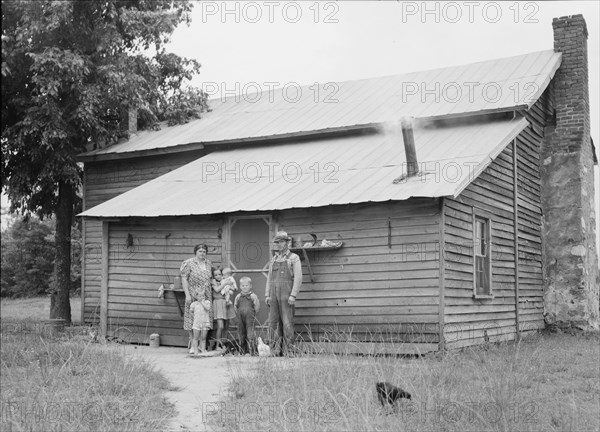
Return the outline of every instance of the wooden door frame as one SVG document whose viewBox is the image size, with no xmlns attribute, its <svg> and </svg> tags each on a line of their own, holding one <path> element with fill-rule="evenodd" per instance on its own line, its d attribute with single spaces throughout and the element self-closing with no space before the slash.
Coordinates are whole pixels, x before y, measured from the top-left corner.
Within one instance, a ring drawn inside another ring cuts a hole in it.
<svg viewBox="0 0 600 432">
<path fill-rule="evenodd" d="M 222 267 L 228 266 L 233 269 L 233 266 L 230 259 L 232 248 L 231 242 L 232 238 L 231 231 L 234 221 L 248 219 L 264 219 L 268 226 L 268 230 L 269 254 L 270 252 L 270 239 L 274 238 L 277 226 L 276 219 L 271 213 L 258 213 L 250 215 L 230 215 L 226 217 L 224 222 L 223 239 L 224 252 L 222 260 Z M 266 328 L 266 324 L 261 326 L 257 326 L 257 328 Z M 264 269 L 261 271 L 257 270 L 256 273 L 265 273 Z M 268 262 L 270 262 L 270 254 L 269 256 Z M 249 273 L 253 273 L 251 270 Z"/>
<path fill-rule="evenodd" d="M 257 213 L 259 214 L 247 215 L 228 215 L 225 219 L 223 234 L 223 247 L 224 253 L 222 259 L 222 267 L 228 266 L 231 267 L 232 265 L 230 258 L 231 246 L 231 229 L 233 225 L 232 221 L 242 219 L 263 219 L 266 221 L 269 228 L 269 240 L 275 236 L 275 221 L 273 216 L 269 213 Z"/>
</svg>

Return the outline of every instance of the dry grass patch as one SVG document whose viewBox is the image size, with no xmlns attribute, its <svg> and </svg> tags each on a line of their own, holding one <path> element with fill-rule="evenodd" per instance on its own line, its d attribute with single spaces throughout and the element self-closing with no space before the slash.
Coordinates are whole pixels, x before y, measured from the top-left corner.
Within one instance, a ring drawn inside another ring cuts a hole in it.
<svg viewBox="0 0 600 432">
<path fill-rule="evenodd" d="M 547 334 L 536 336 L 518 343 L 493 344 L 486 348 L 467 349 L 415 358 L 336 356 L 304 356 L 289 359 L 269 358 L 258 360 L 257 368 L 250 371 L 235 370 L 228 398 L 222 401 L 220 411 L 212 410 L 206 418 L 213 424 L 234 431 L 276 430 L 281 431 L 399 431 L 596 431 L 600 429 L 598 415 L 600 404 L 600 374 L 597 363 L 600 353 L 600 337 L 596 334 L 580 335 Z M 396 410 L 381 408 L 374 393 L 376 381 L 391 381 L 413 394 L 412 401 L 403 401 Z"/>
<path fill-rule="evenodd" d="M 2 430 L 27 431 L 161 431 L 169 418 L 174 414 L 174 408 L 164 399 L 164 394 L 169 388 L 169 383 L 147 363 L 126 358 L 122 347 L 89 343 L 88 335 L 65 332 L 54 335 L 38 322 L 24 321 L 19 322 L 3 320 L 2 325 L 0 358 L 1 376 Z"/>
</svg>

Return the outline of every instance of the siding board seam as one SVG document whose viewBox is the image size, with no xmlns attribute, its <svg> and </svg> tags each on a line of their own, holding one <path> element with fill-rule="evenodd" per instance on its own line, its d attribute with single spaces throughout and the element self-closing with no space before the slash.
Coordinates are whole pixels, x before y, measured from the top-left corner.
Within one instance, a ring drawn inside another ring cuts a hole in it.
<svg viewBox="0 0 600 432">
<path fill-rule="evenodd" d="M 110 222 L 104 221 L 102 223 L 102 260 L 101 283 L 100 312 L 100 330 L 102 335 L 107 335 L 108 303 L 108 286 L 109 264 L 109 234 Z"/>
<path fill-rule="evenodd" d="M 439 264 L 439 308 L 438 312 L 439 318 L 439 350 L 441 351 L 445 349 L 444 331 L 445 319 L 445 256 L 445 234 L 445 199 L 442 197 L 439 204 L 440 212 L 439 224 L 440 228 L 440 236 L 439 243 L 440 241 Z"/>
<path fill-rule="evenodd" d="M 518 258 L 519 250 L 519 230 L 518 193 L 518 162 L 517 139 L 514 139 L 512 144 L 513 148 L 513 184 L 514 214 L 514 253 L 515 275 L 515 335 L 517 342 L 520 338 L 519 313 L 519 256 Z"/>
</svg>

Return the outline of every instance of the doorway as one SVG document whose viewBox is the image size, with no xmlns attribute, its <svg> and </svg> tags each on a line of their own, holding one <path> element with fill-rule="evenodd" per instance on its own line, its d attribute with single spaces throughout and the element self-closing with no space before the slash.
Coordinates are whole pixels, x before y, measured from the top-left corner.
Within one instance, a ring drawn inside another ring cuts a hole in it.
<svg viewBox="0 0 600 432">
<path fill-rule="evenodd" d="M 228 219 L 228 231 L 229 235 L 227 253 L 227 260 L 233 272 L 239 287 L 241 278 L 246 276 L 252 278 L 252 290 L 257 295 L 260 302 L 260 309 L 257 317 L 258 325 L 265 325 L 268 317 L 268 308 L 265 303 L 265 294 L 266 282 L 271 254 L 270 242 L 271 232 L 271 215 L 258 215 L 254 216 L 233 216 Z"/>
</svg>

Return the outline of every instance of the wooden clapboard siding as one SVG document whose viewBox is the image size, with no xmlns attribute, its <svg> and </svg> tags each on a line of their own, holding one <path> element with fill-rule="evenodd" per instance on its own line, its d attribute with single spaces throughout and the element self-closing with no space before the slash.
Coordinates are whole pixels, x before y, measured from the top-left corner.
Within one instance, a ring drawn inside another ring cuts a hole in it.
<svg viewBox="0 0 600 432">
<path fill-rule="evenodd" d="M 152 157 L 136 158 L 115 161 L 91 162 L 85 164 L 84 173 L 84 210 L 89 209 L 148 181 L 175 169 L 202 156 L 202 152 L 187 152 L 187 153 L 164 155 Z M 86 219 L 83 224 L 84 249 L 82 255 L 82 321 L 87 322 L 98 322 L 101 276 L 101 244 L 102 222 L 92 219 Z"/>
<path fill-rule="evenodd" d="M 446 348 L 454 348 L 476 344 L 482 342 L 485 330 L 491 340 L 512 339 L 515 334 L 515 300 L 514 193 L 512 146 L 509 145 L 456 199 L 450 198 L 444 199 L 444 242 L 444 340 Z M 492 299 L 474 299 L 473 258 L 473 209 L 485 212 L 491 218 L 492 266 Z"/>
<path fill-rule="evenodd" d="M 82 321 L 90 323 L 99 323 L 100 303 L 101 277 L 101 272 L 102 256 L 101 252 L 102 238 L 102 222 L 97 220 L 90 220 L 88 219 L 83 222 L 84 243 L 82 255 Z"/>
<path fill-rule="evenodd" d="M 173 154 L 104 162 L 91 162 L 85 164 L 86 176 L 86 183 L 85 188 L 87 209 L 106 201 L 146 182 L 182 166 L 202 156 L 203 152 L 187 152 Z"/>
<path fill-rule="evenodd" d="M 517 139 L 518 155 L 517 160 L 517 192 L 519 269 L 519 319 L 521 333 L 540 329 L 545 326 L 543 314 L 542 239 L 541 229 L 542 215 L 541 204 L 540 157 L 544 128 L 553 114 L 552 100 L 549 88 L 526 114 L 527 119 L 531 125 L 520 134 Z"/>
<path fill-rule="evenodd" d="M 377 342 L 385 344 L 388 351 L 396 344 L 416 344 L 424 350 L 431 350 L 439 341 L 439 232 L 439 208 L 436 200 L 411 200 L 407 202 L 366 205 L 351 205 L 334 208 L 301 209 L 276 212 L 279 229 L 285 229 L 298 241 L 309 233 L 315 233 L 319 239 L 342 240 L 345 246 L 337 251 L 310 256 L 316 283 L 310 283 L 307 265 L 303 265 L 304 283 L 297 301 L 296 329 L 305 341 L 341 340 L 364 343 Z M 157 298 L 158 288 L 162 283 L 172 283 L 182 261 L 191 256 L 194 243 L 204 241 L 213 246 L 208 256 L 216 265 L 221 263 L 224 246 L 216 236 L 223 223 L 222 218 L 200 217 L 133 219 L 110 223 L 108 283 L 108 333 L 128 332 L 127 339 L 146 343 L 150 334 L 156 332 L 161 335 L 161 344 L 185 345 L 188 337 L 182 329 L 182 319 L 172 293 L 167 292 L 164 299 Z M 133 239 L 133 247 L 127 248 L 125 243 L 129 233 Z M 388 219 L 391 223 L 391 248 L 388 247 Z"/>
<path fill-rule="evenodd" d="M 149 335 L 155 332 L 161 334 L 161 343 L 169 345 L 187 345 L 187 333 L 182 329 L 183 320 L 173 293 L 166 291 L 164 299 L 158 298 L 158 290 L 161 284 L 169 285 L 176 282 L 182 261 L 193 256 L 194 245 L 206 242 L 209 246 L 208 258 L 216 265 L 220 265 L 222 260 L 223 246 L 221 240 L 217 238 L 217 230 L 223 226 L 221 218 L 196 216 L 198 217 L 132 219 L 110 223 L 108 285 L 108 321 L 109 333 L 114 333 L 118 329 L 126 328 L 132 332 L 130 339 L 147 343 Z M 125 246 L 128 233 L 133 237 L 133 248 Z"/>
<path fill-rule="evenodd" d="M 309 257 L 316 283 L 311 283 L 307 265 L 303 262 L 303 283 L 296 307 L 296 329 L 305 340 L 329 340 L 333 337 L 351 337 L 353 341 L 378 340 L 382 342 L 438 343 L 439 268 L 439 209 L 436 199 L 413 199 L 402 202 L 337 206 L 330 208 L 296 209 L 278 212 L 276 220 L 279 229 L 286 230 L 297 245 L 311 240 L 310 233 L 314 233 L 318 238 L 345 242 L 340 250 L 311 253 Z"/>
</svg>

